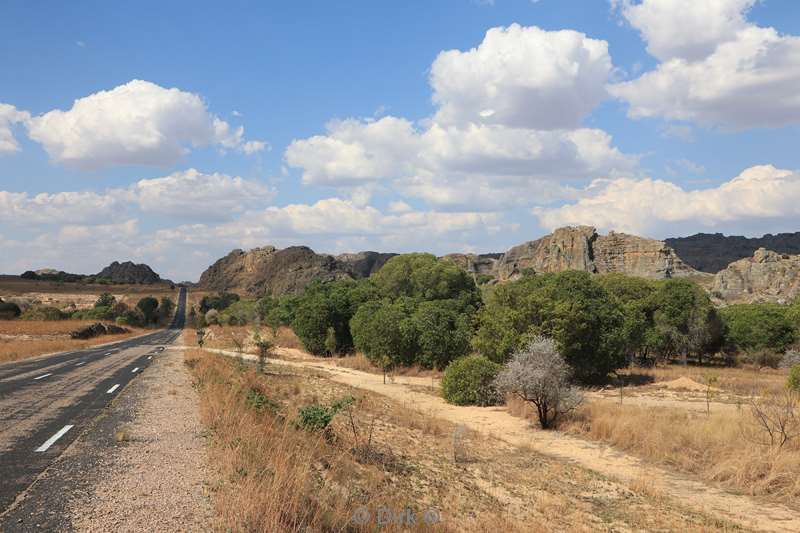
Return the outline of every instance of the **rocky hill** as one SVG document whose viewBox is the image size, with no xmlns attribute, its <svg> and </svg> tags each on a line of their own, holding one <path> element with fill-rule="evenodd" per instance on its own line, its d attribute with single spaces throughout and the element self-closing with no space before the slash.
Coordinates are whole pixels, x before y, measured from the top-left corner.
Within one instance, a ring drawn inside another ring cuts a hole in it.
<svg viewBox="0 0 800 533">
<path fill-rule="evenodd" d="M 516 279 L 527 269 L 537 273 L 557 272 L 572 269 L 596 273 L 619 272 L 642 277 L 657 279 L 690 275 L 698 273 L 683 262 L 674 250 L 661 241 L 611 231 L 608 235 L 599 235 L 594 227 L 587 226 L 562 227 L 539 239 L 513 247 L 500 257 L 494 268 L 494 275 L 499 280 Z"/>
<path fill-rule="evenodd" d="M 795 299 L 800 291 L 800 255 L 782 254 L 759 247 L 752 256 L 733 262 L 714 276 L 711 292 L 713 296 L 727 303 L 752 302 L 765 302 L 788 303 Z"/>
<path fill-rule="evenodd" d="M 212 290 L 236 290 L 255 296 L 264 294 L 277 295 L 301 292 L 313 280 L 327 281 L 346 278 L 357 279 L 369 276 L 383 265 L 393 254 L 385 254 L 374 252 L 364 252 L 334 256 L 316 253 L 308 247 L 298 246 L 281 249 L 268 246 L 247 251 L 235 250 L 213 264 L 201 275 L 198 285 L 202 288 Z"/>
<path fill-rule="evenodd" d="M 151 284 L 163 281 L 147 264 L 138 264 L 128 261 L 121 263 L 115 261 L 94 276 L 94 277 L 109 280 L 113 283 L 124 284 Z"/>
<path fill-rule="evenodd" d="M 800 232 L 795 233 L 767 234 L 762 237 L 754 238 L 749 238 L 741 236 L 726 236 L 720 233 L 712 234 L 700 233 L 687 237 L 665 239 L 666 244 L 674 249 L 679 256 L 690 266 L 702 272 L 715 273 L 725 269 L 730 263 L 745 258 L 750 258 L 758 248 L 764 248 L 782 254 L 800 254 Z"/>
</svg>

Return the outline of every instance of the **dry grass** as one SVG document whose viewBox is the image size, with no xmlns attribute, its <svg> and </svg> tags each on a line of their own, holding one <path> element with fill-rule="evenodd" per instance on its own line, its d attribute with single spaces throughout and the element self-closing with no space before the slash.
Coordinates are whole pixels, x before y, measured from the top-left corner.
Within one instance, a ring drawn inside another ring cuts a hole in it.
<svg viewBox="0 0 800 533">
<path fill-rule="evenodd" d="M 800 438 L 795 439 L 780 450 L 758 443 L 757 435 L 760 431 L 749 408 L 745 406 L 738 410 L 706 414 L 693 413 L 682 409 L 615 404 L 610 402 L 594 402 L 583 406 L 573 418 L 564 424 L 565 430 L 596 440 L 602 441 L 643 458 L 696 476 L 706 481 L 718 483 L 726 488 L 800 508 Z M 527 414 L 517 404 L 516 411 Z"/>
<path fill-rule="evenodd" d="M 13 300 L 18 302 L 24 307 L 31 305 L 46 305 L 61 308 L 74 305 L 78 308 L 86 308 L 92 306 L 101 293 L 111 293 L 120 301 L 133 306 L 141 297 L 150 296 L 159 298 L 167 296 L 176 301 L 178 289 L 171 289 L 169 284 L 164 283 L 151 285 L 126 284 L 112 285 L 76 283 L 64 283 L 23 279 L 18 277 L 0 275 L 0 298 Z"/>
<path fill-rule="evenodd" d="M 707 383 L 707 378 L 716 378 L 714 386 L 731 393 L 746 396 L 750 396 L 756 391 L 778 392 L 784 387 L 787 377 L 788 370 L 720 367 L 709 367 L 689 365 L 669 365 L 650 368 L 643 368 L 633 367 L 620 372 L 634 381 L 645 382 L 656 382 L 670 381 L 685 376 L 701 384 Z"/>
<path fill-rule="evenodd" d="M 106 335 L 84 340 L 77 340 L 69 338 L 69 332 L 97 321 L 66 320 L 62 321 L 26 321 L 20 320 L 4 321 L 0 320 L 0 362 L 14 361 L 43 354 L 86 348 L 97 345 L 121 340 L 144 332 L 144 330 L 132 327 L 130 333 L 118 335 Z"/>
<path fill-rule="evenodd" d="M 357 353 L 352 355 L 337 356 L 329 359 L 339 366 L 376 374 L 382 375 L 384 370 L 380 367 L 375 365 L 365 356 L 361 353 Z M 426 369 L 418 365 L 414 365 L 409 367 L 396 367 L 390 371 L 390 375 L 414 377 L 431 377 L 435 379 L 441 378 L 443 372 L 435 369 Z"/>
<path fill-rule="evenodd" d="M 211 461 L 219 480 L 212 493 L 219 517 L 215 529 L 229 531 L 368 531 L 517 532 L 623 530 L 646 531 L 689 531 L 734 530 L 729 526 L 614 483 L 581 468 L 457 428 L 431 413 L 423 413 L 382 396 L 332 382 L 320 373 L 273 364 L 267 374 L 258 374 L 249 364 L 193 349 L 186 352 L 186 362 L 194 374 L 200 397 L 202 419 L 211 431 Z M 292 423 L 300 406 L 312 403 L 328 404 L 348 394 L 356 397 L 352 407 L 336 416 L 326 432 L 311 433 L 297 429 Z M 404 529 L 396 525 L 377 527 L 374 514 L 382 505 L 394 510 L 414 509 L 418 523 Z M 351 522 L 352 513 L 364 506 L 372 513 L 373 520 L 364 526 Z M 442 522 L 432 527 L 418 520 L 425 509 L 438 509 Z M 268 398 L 263 409 L 255 409 L 247 399 L 254 391 Z"/>
</svg>

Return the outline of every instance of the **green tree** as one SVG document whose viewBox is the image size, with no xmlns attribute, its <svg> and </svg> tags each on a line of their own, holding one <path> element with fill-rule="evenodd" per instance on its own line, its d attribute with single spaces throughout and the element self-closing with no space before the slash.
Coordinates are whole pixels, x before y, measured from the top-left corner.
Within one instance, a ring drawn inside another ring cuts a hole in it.
<svg viewBox="0 0 800 533">
<path fill-rule="evenodd" d="M 623 312 L 620 305 L 589 273 L 580 271 L 566 271 L 560 273 L 529 277 L 497 287 L 488 295 L 486 304 L 479 314 L 479 328 L 473 343 L 479 352 L 495 362 L 505 362 L 513 352 L 521 348 L 532 338 L 538 335 L 546 335 L 553 338 L 565 360 L 571 367 L 576 379 L 587 381 L 604 379 L 608 373 L 626 364 Z"/>
<path fill-rule="evenodd" d="M 413 327 L 410 323 L 411 304 L 408 299 L 401 298 L 393 302 L 388 299 L 368 302 L 360 306 L 351 320 L 350 325 L 356 349 L 362 352 L 370 361 L 384 369 L 384 383 L 386 372 L 395 365 L 409 365 L 413 362 L 417 349 L 414 342 Z"/>
<path fill-rule="evenodd" d="M 413 253 L 393 257 L 371 278 L 381 295 L 393 299 L 403 296 L 422 301 L 451 299 L 459 302 L 464 310 L 468 308 L 477 309 L 481 303 L 480 292 L 471 275 L 451 261 L 437 259 L 433 254 Z"/>
<path fill-rule="evenodd" d="M 166 297 L 162 297 L 160 303 L 158 307 L 158 311 L 159 317 L 161 321 L 166 322 L 170 320 L 175 309 L 175 305 L 171 298 L 164 296 Z"/>
<path fill-rule="evenodd" d="M 116 302 L 116 298 L 109 293 L 102 293 L 98 298 L 94 304 L 94 307 L 104 307 L 109 308 L 113 307 Z"/>
<path fill-rule="evenodd" d="M 747 351 L 769 350 L 775 352 L 784 352 L 795 340 L 795 330 L 787 314 L 788 308 L 781 304 L 741 304 L 728 306 L 720 311 L 725 326 L 726 348 L 730 350 Z"/>
<path fill-rule="evenodd" d="M 413 359 L 425 368 L 444 369 L 452 361 L 469 353 L 472 333 L 471 316 L 460 310 L 460 303 L 455 300 L 434 300 L 419 303 L 410 320 L 416 340 L 415 345 L 419 350 Z"/>
<path fill-rule="evenodd" d="M 148 296 L 139 300 L 136 307 L 142 312 L 145 324 L 151 324 L 156 322 L 158 318 L 157 312 L 159 304 L 158 300 L 150 296 Z"/>
<path fill-rule="evenodd" d="M 685 359 L 690 354 L 701 355 L 719 348 L 722 338 L 722 330 L 721 321 L 706 292 L 697 284 L 685 279 L 669 279 L 660 283 L 651 297 L 653 309 L 653 326 L 647 334 L 646 342 L 650 350 L 659 358 L 666 359 L 681 356 Z"/>
</svg>

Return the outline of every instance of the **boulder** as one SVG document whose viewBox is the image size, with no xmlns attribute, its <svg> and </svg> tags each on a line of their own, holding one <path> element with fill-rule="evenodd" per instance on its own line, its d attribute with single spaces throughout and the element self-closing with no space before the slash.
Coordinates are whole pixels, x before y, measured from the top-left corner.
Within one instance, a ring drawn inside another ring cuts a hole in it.
<svg viewBox="0 0 800 533">
<path fill-rule="evenodd" d="M 93 338 L 101 335 L 112 334 L 119 334 L 128 333 L 130 330 L 116 325 L 99 323 L 96 323 L 91 325 L 75 330 L 70 333 L 70 337 L 73 339 L 81 339 L 83 340 Z"/>
</svg>

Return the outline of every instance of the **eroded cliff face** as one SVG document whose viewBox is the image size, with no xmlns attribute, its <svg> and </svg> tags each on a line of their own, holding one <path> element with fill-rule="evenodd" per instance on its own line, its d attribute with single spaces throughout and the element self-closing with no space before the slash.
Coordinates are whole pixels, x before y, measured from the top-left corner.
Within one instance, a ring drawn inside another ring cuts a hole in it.
<svg viewBox="0 0 800 533">
<path fill-rule="evenodd" d="M 514 279 L 520 276 L 524 270 L 529 269 L 536 273 L 560 272 L 566 270 L 580 270 L 596 273 L 619 272 L 642 277 L 657 279 L 689 275 L 695 273 L 664 242 L 621 233 L 611 232 L 607 235 L 598 235 L 595 228 L 590 226 L 561 227 L 548 236 L 513 247 L 505 253 L 496 265 L 496 277 L 500 280 Z"/>
<path fill-rule="evenodd" d="M 732 263 L 715 275 L 712 287 L 712 295 L 729 303 L 742 303 L 765 302 L 788 303 L 795 299 L 800 291 L 800 255 L 780 254 L 760 247 L 752 257 L 741 259 Z"/>
<path fill-rule="evenodd" d="M 325 254 L 318 254 L 308 247 L 301 246 L 278 249 L 272 246 L 268 246 L 247 251 L 235 250 L 213 264 L 201 275 L 198 286 L 210 290 L 235 290 L 251 296 L 294 294 L 301 293 L 313 280 L 328 281 L 339 279 L 357 279 L 369 276 L 395 254 L 382 254 L 374 252 L 362 252 L 354 254 L 345 254 L 335 257 Z"/>
</svg>

